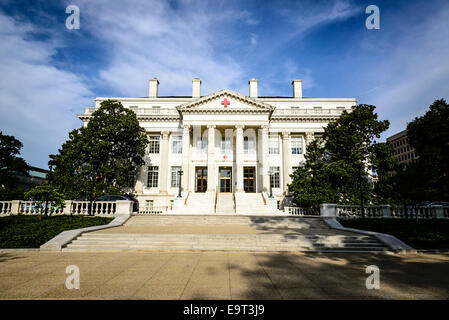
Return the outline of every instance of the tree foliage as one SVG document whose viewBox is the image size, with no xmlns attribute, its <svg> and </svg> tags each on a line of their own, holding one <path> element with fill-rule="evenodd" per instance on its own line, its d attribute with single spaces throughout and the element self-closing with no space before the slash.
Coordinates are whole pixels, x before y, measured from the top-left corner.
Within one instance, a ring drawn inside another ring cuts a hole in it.
<svg viewBox="0 0 449 320">
<path fill-rule="evenodd" d="M 423 200 L 436 201 L 444 200 L 449 201 L 449 106 L 444 99 L 433 101 L 428 110 L 422 117 L 417 117 L 407 125 L 407 133 L 410 144 L 414 149 L 419 158 L 413 168 L 415 172 L 410 172 L 416 174 L 417 187 L 422 190 L 421 197 Z"/>
<path fill-rule="evenodd" d="M 368 163 L 375 169 L 388 165 L 390 161 L 383 157 L 390 157 L 388 147 L 377 143 L 375 139 L 380 138 L 380 134 L 388 128 L 389 124 L 388 120 L 379 121 L 374 106 L 362 104 L 353 107 L 351 112 L 344 111 L 340 118 L 330 123 L 325 129 L 323 136 L 315 140 L 307 146 L 306 161 L 304 166 L 299 168 L 291 175 L 292 181 L 288 189 L 294 193 L 297 204 L 304 206 L 312 206 L 316 207 L 321 203 L 327 202 L 338 203 L 359 203 L 361 198 L 373 201 L 373 189 L 368 176 Z"/>
<path fill-rule="evenodd" d="M 144 130 L 139 124 L 134 112 L 123 107 L 121 103 L 115 100 L 108 100 L 101 103 L 100 108 L 94 112 L 86 127 L 76 129 L 69 133 L 69 140 L 64 143 L 56 155 L 51 155 L 49 164 L 55 167 L 49 178 L 60 190 L 70 198 L 85 197 L 89 199 L 105 193 L 119 193 L 128 185 L 130 176 L 134 176 L 138 167 L 144 164 L 143 158 L 148 141 Z"/>
<path fill-rule="evenodd" d="M 28 171 L 28 165 L 23 158 L 19 157 L 22 146 L 22 143 L 13 136 L 4 135 L 0 130 L 0 200 L 11 200 L 23 193 L 23 189 L 18 188 L 17 185 L 19 182 L 19 175 L 25 176 L 29 176 Z"/>
</svg>

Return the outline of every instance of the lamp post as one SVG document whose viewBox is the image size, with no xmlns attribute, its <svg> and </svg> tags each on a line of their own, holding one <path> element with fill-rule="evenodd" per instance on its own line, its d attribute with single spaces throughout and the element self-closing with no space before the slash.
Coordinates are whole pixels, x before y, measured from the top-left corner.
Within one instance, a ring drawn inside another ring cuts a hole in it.
<svg viewBox="0 0 449 320">
<path fill-rule="evenodd" d="M 178 171 L 179 177 L 179 187 L 178 198 L 179 198 L 183 197 L 181 195 L 181 178 L 183 174 L 183 171 L 181 170 Z"/>
<path fill-rule="evenodd" d="M 270 178 L 270 196 L 268 197 L 273 198 L 272 187 L 272 182 L 274 173 L 271 169 L 270 171 L 269 169 L 268 174 Z"/>
</svg>

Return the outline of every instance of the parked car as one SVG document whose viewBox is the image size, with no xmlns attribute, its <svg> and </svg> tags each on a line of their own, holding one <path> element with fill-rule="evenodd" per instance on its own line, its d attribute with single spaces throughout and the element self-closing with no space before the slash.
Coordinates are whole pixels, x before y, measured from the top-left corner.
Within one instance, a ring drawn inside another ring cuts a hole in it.
<svg viewBox="0 0 449 320">
<path fill-rule="evenodd" d="M 105 195 L 98 197 L 94 200 L 97 201 L 110 201 L 125 200 L 129 200 L 133 202 L 133 212 L 134 212 L 138 211 L 139 207 L 139 202 L 131 195 Z"/>
<path fill-rule="evenodd" d="M 437 201 L 438 202 L 433 202 L 429 204 L 429 206 L 436 205 L 449 206 L 449 202 Z"/>
</svg>

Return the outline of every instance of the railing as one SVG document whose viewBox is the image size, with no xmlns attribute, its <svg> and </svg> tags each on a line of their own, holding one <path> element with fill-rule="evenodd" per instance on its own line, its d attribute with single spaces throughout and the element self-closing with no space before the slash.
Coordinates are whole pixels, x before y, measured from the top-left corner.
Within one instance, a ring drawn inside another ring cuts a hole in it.
<svg viewBox="0 0 449 320">
<path fill-rule="evenodd" d="M 167 212 L 168 208 L 167 206 L 162 206 L 158 207 L 154 207 L 141 210 L 138 211 L 138 212 L 139 215 L 144 214 L 142 215 L 149 214 L 161 214 L 165 212 Z"/>
<path fill-rule="evenodd" d="M 91 215 L 112 215 L 116 214 L 117 210 L 117 203 L 114 201 L 93 201 L 92 206 Z M 69 209 L 70 214 L 81 215 L 89 215 L 90 207 L 90 201 L 72 201 Z"/>
<path fill-rule="evenodd" d="M 18 213 L 24 215 L 33 215 L 42 214 L 55 215 L 62 214 L 63 210 L 63 206 L 55 206 L 53 205 L 49 202 L 47 202 L 47 206 L 45 206 L 45 202 L 27 201 L 21 201 L 20 200 Z"/>
<path fill-rule="evenodd" d="M 12 203 L 12 201 L 0 201 L 0 215 L 6 215 L 11 213 Z"/>
<path fill-rule="evenodd" d="M 309 109 L 275 109 L 273 113 L 274 116 L 281 115 L 289 116 L 294 115 L 341 115 L 343 111 L 343 109 L 313 109 L 307 108 Z"/>
<path fill-rule="evenodd" d="M 305 216 L 308 215 L 319 215 L 319 211 L 312 208 L 296 207 L 284 207 L 284 212 L 288 214 L 295 215 Z"/>
<path fill-rule="evenodd" d="M 353 205 L 338 205 L 337 208 L 337 217 L 342 218 L 354 218 L 361 217 L 362 213 L 361 206 Z M 379 218 L 383 216 L 381 209 L 381 207 L 377 206 L 365 206 L 364 209 L 365 217 L 370 218 Z"/>
<path fill-rule="evenodd" d="M 136 115 L 171 115 L 171 116 L 175 115 L 179 115 L 179 113 L 177 109 L 171 108 L 130 108 L 130 110 L 134 111 Z M 92 114 L 95 110 L 95 108 L 91 107 L 86 107 L 85 110 L 85 114 L 90 115 L 88 114 Z"/>
<path fill-rule="evenodd" d="M 401 206 L 380 205 L 376 206 L 368 206 L 364 207 L 364 214 L 365 218 L 381 218 L 404 219 L 426 219 L 445 218 L 449 218 L 449 206 L 438 206 L 440 205 L 422 207 L 412 206 Z M 357 205 L 345 205 L 325 204 L 321 206 L 322 216 L 329 217 L 334 216 L 338 218 L 345 219 L 362 218 L 362 213 L 361 206 Z"/>
</svg>

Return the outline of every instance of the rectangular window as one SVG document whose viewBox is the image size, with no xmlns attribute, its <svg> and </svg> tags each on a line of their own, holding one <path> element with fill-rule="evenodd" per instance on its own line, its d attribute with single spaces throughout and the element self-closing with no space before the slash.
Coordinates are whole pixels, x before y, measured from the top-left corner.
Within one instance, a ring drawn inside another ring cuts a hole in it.
<svg viewBox="0 0 449 320">
<path fill-rule="evenodd" d="M 159 167 L 157 166 L 149 166 L 148 168 L 148 172 L 147 187 L 158 187 L 158 172 Z"/>
<path fill-rule="evenodd" d="M 155 200 L 146 200 L 145 203 L 145 210 L 151 210 L 153 209 L 154 201 Z"/>
<path fill-rule="evenodd" d="M 129 188 L 134 188 L 135 184 L 135 173 L 130 173 L 127 180 L 126 186 Z"/>
<path fill-rule="evenodd" d="M 279 144 L 278 135 L 270 135 L 269 138 L 269 154 L 279 154 Z"/>
<path fill-rule="evenodd" d="M 198 153 L 207 153 L 207 148 L 208 142 L 207 138 L 199 138 L 197 139 L 196 148 Z"/>
<path fill-rule="evenodd" d="M 274 174 L 270 175 L 270 184 L 272 188 L 279 188 L 280 186 L 280 173 L 279 175 L 280 168 L 278 167 L 270 167 L 270 171 Z"/>
<path fill-rule="evenodd" d="M 171 167 L 171 186 L 172 188 L 179 187 L 180 177 L 179 172 L 181 171 L 181 167 L 179 166 L 175 166 Z"/>
<path fill-rule="evenodd" d="M 302 154 L 302 148 L 303 144 L 302 137 L 300 136 L 291 136 L 291 153 L 294 154 Z"/>
<path fill-rule="evenodd" d="M 149 136 L 149 154 L 158 154 L 160 151 L 160 136 Z"/>
<path fill-rule="evenodd" d="M 221 153 L 230 153 L 232 151 L 231 146 L 231 142 L 230 137 L 222 137 L 221 143 L 220 145 Z"/>
<path fill-rule="evenodd" d="M 182 154 L 182 136 L 173 136 L 172 151 L 172 153 L 177 154 Z"/>
<path fill-rule="evenodd" d="M 243 144 L 244 142 L 244 154 L 251 154 L 255 152 L 255 148 L 254 137 L 244 137 Z"/>
</svg>

